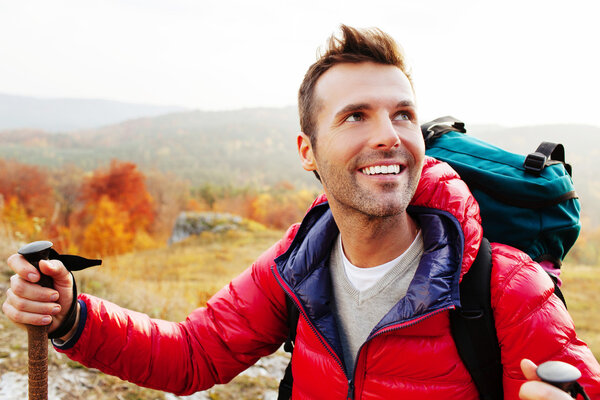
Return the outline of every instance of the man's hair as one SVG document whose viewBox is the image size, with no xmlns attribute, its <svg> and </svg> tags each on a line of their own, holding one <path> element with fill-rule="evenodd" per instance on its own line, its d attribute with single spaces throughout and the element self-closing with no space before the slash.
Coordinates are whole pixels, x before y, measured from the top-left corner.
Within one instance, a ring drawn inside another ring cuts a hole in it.
<svg viewBox="0 0 600 400">
<path fill-rule="evenodd" d="M 310 139 L 313 149 L 316 143 L 316 116 L 320 108 L 319 100 L 315 98 L 315 89 L 318 79 L 328 70 L 337 64 L 371 62 L 398 67 L 407 77 L 412 87 L 412 81 L 409 69 L 405 60 L 404 52 L 391 36 L 378 29 L 358 29 L 341 24 L 341 39 L 333 35 L 329 38 L 324 54 L 320 55 L 315 63 L 309 68 L 299 89 L 298 101 L 300 124 L 301 129 Z"/>
</svg>

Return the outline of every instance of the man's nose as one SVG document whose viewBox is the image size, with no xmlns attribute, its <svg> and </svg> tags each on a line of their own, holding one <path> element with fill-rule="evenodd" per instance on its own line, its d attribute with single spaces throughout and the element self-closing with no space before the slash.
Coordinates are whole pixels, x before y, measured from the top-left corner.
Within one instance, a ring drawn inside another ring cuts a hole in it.
<svg viewBox="0 0 600 400">
<path fill-rule="evenodd" d="M 387 149 L 397 147 L 399 146 L 401 142 L 398 131 L 388 116 L 378 118 L 372 130 L 371 134 L 370 143 L 371 147 L 379 149 Z"/>
</svg>

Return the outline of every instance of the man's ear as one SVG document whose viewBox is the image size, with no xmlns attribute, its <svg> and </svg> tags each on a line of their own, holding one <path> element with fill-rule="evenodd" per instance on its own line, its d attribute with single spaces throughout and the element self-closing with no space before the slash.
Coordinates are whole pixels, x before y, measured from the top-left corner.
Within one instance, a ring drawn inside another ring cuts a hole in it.
<svg viewBox="0 0 600 400">
<path fill-rule="evenodd" d="M 298 151 L 301 161 L 303 168 L 307 171 L 316 171 L 317 167 L 310 139 L 306 134 L 300 133 L 297 137 L 297 143 Z"/>
</svg>

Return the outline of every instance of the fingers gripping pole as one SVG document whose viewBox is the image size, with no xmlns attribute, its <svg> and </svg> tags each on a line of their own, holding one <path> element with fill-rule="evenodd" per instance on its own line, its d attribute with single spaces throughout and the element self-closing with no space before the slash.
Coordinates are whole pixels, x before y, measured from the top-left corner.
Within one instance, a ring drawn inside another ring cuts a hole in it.
<svg viewBox="0 0 600 400">
<path fill-rule="evenodd" d="M 561 361 L 548 361 L 539 365 L 536 370 L 536 373 L 541 380 L 554 386 L 570 394 L 574 398 L 578 398 L 577 395 L 581 395 L 586 400 L 590 400 L 584 389 L 577 381 L 583 375 L 576 367 Z"/>
<path fill-rule="evenodd" d="M 29 382 L 29 400 L 47 400 L 48 396 L 48 326 L 38 326 L 28 325 Z M 18 252 L 31 264 L 37 269 L 40 274 L 39 285 L 46 287 L 53 288 L 53 279 L 41 273 L 39 266 L 39 260 L 57 259 L 62 262 L 69 272 L 81 270 L 92 266 L 101 265 L 102 261 L 98 259 L 88 259 L 73 255 L 61 255 L 51 248 L 53 244 L 48 241 L 36 241 L 23 246 Z M 75 323 L 77 310 L 76 305 L 77 298 L 75 282 L 73 280 L 73 298 L 71 307 L 66 317 L 62 322 L 51 334 L 58 337 L 67 333 Z"/>
</svg>

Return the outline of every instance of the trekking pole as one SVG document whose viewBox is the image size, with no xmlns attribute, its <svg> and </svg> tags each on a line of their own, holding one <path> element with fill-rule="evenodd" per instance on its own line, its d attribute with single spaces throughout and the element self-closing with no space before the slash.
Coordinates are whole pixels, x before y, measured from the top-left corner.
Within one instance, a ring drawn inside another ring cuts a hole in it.
<svg viewBox="0 0 600 400">
<path fill-rule="evenodd" d="M 582 375 L 580 371 L 575 367 L 566 363 L 558 361 L 550 361 L 542 363 L 538 366 L 536 372 L 539 378 L 543 381 L 552 385 L 568 393 L 574 398 L 580 393 L 585 400 L 590 400 L 582 386 L 577 381 Z"/>
<path fill-rule="evenodd" d="M 29 400 L 48 400 L 48 325 L 41 326 L 27 325 L 28 339 L 28 388 Z M 20 254 L 40 272 L 40 279 L 38 284 L 44 287 L 53 288 L 53 282 L 51 278 L 41 273 L 39 266 L 39 260 L 48 260 L 52 243 L 48 241 L 36 241 L 28 244 L 19 249 L 18 253 Z"/>
</svg>

